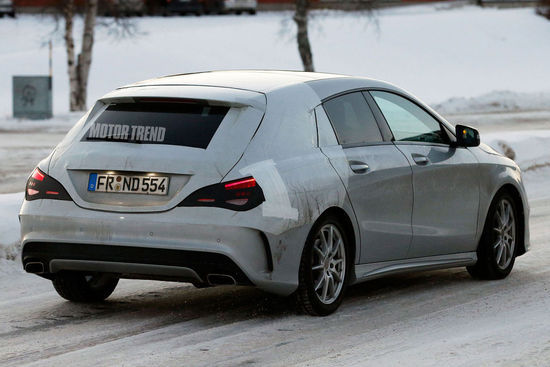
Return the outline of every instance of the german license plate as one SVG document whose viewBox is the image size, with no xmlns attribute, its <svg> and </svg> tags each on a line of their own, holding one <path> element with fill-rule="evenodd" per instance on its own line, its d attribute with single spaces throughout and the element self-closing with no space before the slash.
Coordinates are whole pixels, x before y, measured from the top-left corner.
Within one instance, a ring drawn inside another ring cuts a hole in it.
<svg viewBox="0 0 550 367">
<path fill-rule="evenodd" d="M 144 194 L 155 195 L 165 195 L 168 193 L 169 177 L 165 176 L 159 176 L 151 174 L 147 175 L 130 175 L 99 173 L 89 173 L 88 191 L 95 192 L 118 193 Z"/>
</svg>

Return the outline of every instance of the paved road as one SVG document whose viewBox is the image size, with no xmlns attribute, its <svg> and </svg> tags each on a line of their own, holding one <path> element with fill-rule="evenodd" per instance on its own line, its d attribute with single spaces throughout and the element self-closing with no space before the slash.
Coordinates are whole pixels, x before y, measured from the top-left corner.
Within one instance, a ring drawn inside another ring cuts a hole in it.
<svg viewBox="0 0 550 367">
<path fill-rule="evenodd" d="M 513 273 L 506 280 L 490 282 L 472 280 L 463 268 L 395 276 L 351 287 L 339 312 L 324 319 L 295 314 L 290 301 L 268 295 L 251 288 L 223 287 L 198 290 L 186 284 L 123 280 L 107 302 L 91 305 L 72 304 L 59 298 L 48 281 L 14 270 L 0 273 L 0 366 L 158 366 L 286 366 L 290 365 L 313 366 L 417 365 L 430 366 L 502 365 L 547 366 L 550 355 L 550 200 L 533 197 L 531 201 L 532 211 L 531 219 L 532 251 L 518 259 Z"/>
<path fill-rule="evenodd" d="M 47 156 L 53 148 L 63 137 L 64 133 L 36 132 L 0 132 L 0 194 L 18 192 L 24 191 L 25 183 L 27 178 L 38 162 Z"/>
<path fill-rule="evenodd" d="M 295 315 L 289 302 L 249 288 L 223 287 L 198 290 L 187 285 L 141 281 L 123 281 L 108 302 L 94 305 L 78 305 L 64 301 L 55 294 L 49 282 L 31 275 L 12 273 L 0 279 L 0 365 L 5 366 L 111 366 L 115 365 L 140 366 L 212 366 L 267 365 L 284 366 L 299 364 L 306 366 L 419 365 L 438 366 L 465 365 L 546 366 L 550 358 L 550 231 L 550 201 L 533 201 L 532 226 L 533 251 L 518 259 L 512 275 L 503 281 L 488 282 L 472 280 L 463 268 L 397 276 L 373 281 L 351 288 L 340 310 L 332 316 L 321 318 Z"/>
</svg>

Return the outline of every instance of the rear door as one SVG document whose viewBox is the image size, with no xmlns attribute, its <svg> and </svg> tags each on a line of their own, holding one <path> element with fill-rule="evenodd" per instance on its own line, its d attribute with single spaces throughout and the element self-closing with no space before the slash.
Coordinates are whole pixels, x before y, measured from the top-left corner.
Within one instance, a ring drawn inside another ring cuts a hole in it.
<svg viewBox="0 0 550 367">
<path fill-rule="evenodd" d="M 451 147 L 449 134 L 438 120 L 414 102 L 397 94 L 384 91 L 370 91 L 371 94 L 393 133 L 396 147 L 403 152 L 412 166 L 414 194 L 414 204 L 412 220 L 413 240 L 408 257 L 417 257 L 473 251 L 476 247 L 475 240 L 479 200 L 478 161 L 468 149 Z"/>
<path fill-rule="evenodd" d="M 134 97 L 112 98 L 102 101 L 78 133 L 70 132 L 71 138 L 58 146 L 50 166 L 51 175 L 62 183 L 76 203 L 85 208 L 124 212 L 161 211 L 174 207 L 192 192 L 202 187 L 220 182 L 242 155 L 258 126 L 264 113 L 265 99 L 263 95 L 251 92 L 232 92 L 225 101 L 219 101 L 220 93 L 212 100 L 202 99 L 151 97 Z M 243 94 L 255 100 L 254 106 L 243 104 Z M 233 94 L 240 94 L 240 103 L 230 101 Z M 213 94 L 216 88 L 210 88 L 209 92 Z"/>
<path fill-rule="evenodd" d="M 323 103 L 324 109 L 316 109 L 320 134 L 324 130 L 322 126 L 327 114 L 337 137 L 337 147 L 320 138 L 321 149 L 327 155 L 346 186 L 360 227 L 361 247 L 360 263 L 365 263 L 401 259 L 407 255 L 412 235 L 411 223 L 412 203 L 413 196 L 410 165 L 401 152 L 390 141 L 385 140 L 373 114 L 362 92 L 354 92 L 333 98 Z"/>
</svg>

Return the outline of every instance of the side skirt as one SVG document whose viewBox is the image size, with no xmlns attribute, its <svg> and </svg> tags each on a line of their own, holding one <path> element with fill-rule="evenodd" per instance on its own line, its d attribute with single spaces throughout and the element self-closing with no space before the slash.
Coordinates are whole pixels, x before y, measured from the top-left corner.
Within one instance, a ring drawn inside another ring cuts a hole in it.
<svg viewBox="0 0 550 367">
<path fill-rule="evenodd" d="M 389 275 L 422 270 L 432 270 L 466 266 L 473 265 L 477 262 L 477 256 L 476 252 L 433 256 L 401 260 L 362 264 L 355 265 L 356 280 L 353 284 L 359 283 L 364 281 Z"/>
</svg>

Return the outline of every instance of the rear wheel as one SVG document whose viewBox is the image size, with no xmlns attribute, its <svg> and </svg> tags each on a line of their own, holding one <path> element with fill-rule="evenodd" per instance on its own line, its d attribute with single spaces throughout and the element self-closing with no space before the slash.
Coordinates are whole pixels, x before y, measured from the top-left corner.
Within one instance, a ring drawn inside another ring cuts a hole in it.
<svg viewBox="0 0 550 367">
<path fill-rule="evenodd" d="M 513 197 L 507 193 L 501 193 L 493 201 L 489 210 L 483 233 L 478 248 L 478 260 L 475 265 L 467 267 L 468 272 L 475 278 L 484 279 L 504 279 L 512 270 L 515 260 L 517 245 L 518 224 L 517 219 L 517 211 Z"/>
<path fill-rule="evenodd" d="M 77 302 L 95 302 L 102 301 L 109 297 L 115 289 L 118 283 L 119 279 L 110 275 L 98 273 L 90 274 L 86 274 L 75 272 L 60 272 L 52 281 L 55 289 L 60 296 L 70 301 Z"/>
<path fill-rule="evenodd" d="M 349 252 L 349 243 L 344 229 L 338 220 L 333 217 L 327 217 L 315 226 L 308 237 L 302 256 L 299 273 L 299 287 L 296 294 L 298 305 L 304 312 L 316 316 L 324 316 L 332 313 L 338 308 L 342 301 L 348 281 L 351 267 Z"/>
</svg>

